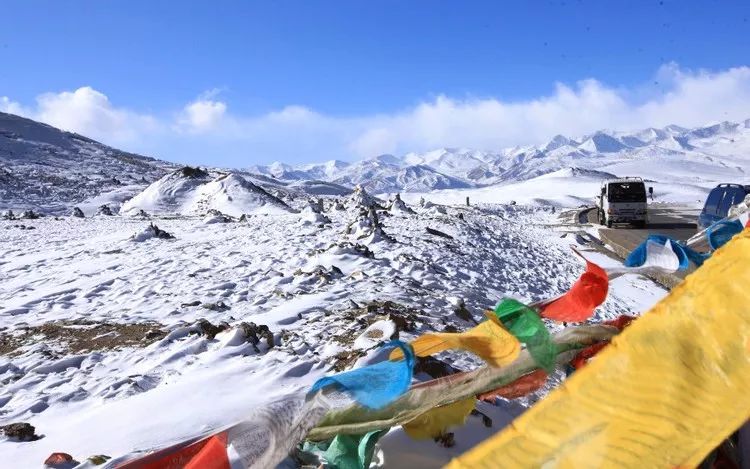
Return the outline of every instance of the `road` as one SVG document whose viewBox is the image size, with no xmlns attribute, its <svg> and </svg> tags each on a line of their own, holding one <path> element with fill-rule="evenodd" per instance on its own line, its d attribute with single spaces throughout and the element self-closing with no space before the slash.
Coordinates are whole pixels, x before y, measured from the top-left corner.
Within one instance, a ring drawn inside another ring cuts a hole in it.
<svg viewBox="0 0 750 469">
<path fill-rule="evenodd" d="M 661 234 L 684 242 L 698 231 L 696 222 L 699 211 L 684 207 L 666 206 L 659 204 L 649 204 L 648 225 L 643 229 L 636 229 L 626 225 L 607 228 L 598 224 L 596 210 L 592 208 L 580 212 L 579 223 L 599 226 L 599 237 L 601 241 L 612 248 L 619 257 L 625 258 L 633 249 L 644 241 L 651 234 Z M 667 286 L 671 286 L 677 283 L 695 268 L 691 265 L 691 269 L 679 272 L 666 278 L 656 279 L 661 283 Z M 693 247 L 700 251 L 705 251 L 709 248 L 704 244 Z"/>
</svg>

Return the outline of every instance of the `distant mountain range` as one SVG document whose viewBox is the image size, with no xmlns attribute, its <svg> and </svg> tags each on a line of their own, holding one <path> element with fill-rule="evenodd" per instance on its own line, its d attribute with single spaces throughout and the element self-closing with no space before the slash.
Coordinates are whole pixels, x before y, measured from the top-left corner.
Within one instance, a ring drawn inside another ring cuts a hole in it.
<svg viewBox="0 0 750 469">
<path fill-rule="evenodd" d="M 697 184 L 708 181 L 731 182 L 747 179 L 750 166 L 750 119 L 742 122 L 726 122 L 690 129 L 672 125 L 662 128 L 649 128 L 633 132 L 601 131 L 575 139 L 559 135 L 540 145 L 509 148 L 491 152 L 468 149 L 445 148 L 423 153 L 409 153 L 402 156 L 382 155 L 355 162 L 334 161 L 293 166 L 280 163 L 234 170 L 210 168 L 212 175 L 232 173 L 240 179 L 231 178 L 219 184 L 218 193 L 230 193 L 238 188 L 258 194 L 255 187 L 276 199 L 292 199 L 298 195 L 347 195 L 358 184 L 371 193 L 420 192 L 448 189 L 488 188 L 528 180 L 572 167 L 571 177 L 582 173 L 639 176 L 649 179 L 668 178 L 671 183 Z M 118 150 L 74 133 L 65 132 L 44 124 L 10 114 L 0 113 L 0 209 L 34 209 L 51 213 L 65 213 L 75 204 L 92 213 L 99 204 L 108 203 L 116 210 L 127 201 L 140 194 L 152 183 L 180 169 L 181 165 Z M 269 209 L 278 205 L 272 201 L 264 205 Z M 149 198 L 142 194 L 139 199 L 143 205 Z M 168 194 L 168 189 L 158 189 L 160 195 Z"/>
<path fill-rule="evenodd" d="M 580 167 L 616 174 L 623 163 L 641 161 L 647 171 L 650 164 L 665 160 L 669 162 L 682 161 L 697 168 L 705 165 L 713 168 L 709 173 L 713 175 L 716 166 L 727 168 L 742 175 L 750 156 L 750 119 L 740 123 L 727 122 L 691 129 L 672 125 L 662 128 L 649 128 L 634 132 L 599 131 L 576 139 L 558 135 L 542 145 L 517 147 L 490 152 L 467 149 L 445 148 L 424 153 L 410 153 L 403 156 L 382 155 L 352 163 L 335 160 L 323 163 L 292 166 L 277 162 L 270 165 L 249 167 L 247 171 L 266 175 L 282 181 L 323 180 L 350 187 L 360 184 L 372 193 L 401 192 L 427 192 L 433 190 L 484 187 L 502 183 L 529 179 L 565 168 Z M 702 172 L 696 171 L 695 176 L 699 178 Z"/>
</svg>

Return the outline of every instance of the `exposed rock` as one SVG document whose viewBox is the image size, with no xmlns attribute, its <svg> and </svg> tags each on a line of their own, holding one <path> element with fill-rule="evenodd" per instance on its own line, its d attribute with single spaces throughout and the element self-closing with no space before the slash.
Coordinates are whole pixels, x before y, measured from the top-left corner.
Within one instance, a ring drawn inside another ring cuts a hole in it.
<svg viewBox="0 0 750 469">
<path fill-rule="evenodd" d="M 139 209 L 137 213 L 134 215 L 135 217 L 144 218 L 149 218 L 149 217 L 148 213 L 144 210 L 143 209 Z"/>
<path fill-rule="evenodd" d="M 296 276 L 304 275 L 305 276 L 318 278 L 321 283 L 328 283 L 333 280 L 338 279 L 343 277 L 343 273 L 337 266 L 333 265 L 329 269 L 321 265 L 317 265 L 312 271 L 306 272 L 299 269 L 293 274 Z"/>
<path fill-rule="evenodd" d="M 2 214 L 2 218 L 6 220 L 14 220 L 17 218 L 12 210 L 8 210 Z"/>
<path fill-rule="evenodd" d="M 41 217 L 42 215 L 30 209 L 23 212 L 20 218 L 23 219 L 37 219 Z"/>
<path fill-rule="evenodd" d="M 229 223 L 235 220 L 231 217 L 224 214 L 218 210 L 214 209 L 208 209 L 206 216 L 203 221 L 204 224 L 225 223 Z"/>
<path fill-rule="evenodd" d="M 72 218 L 73 217 L 80 218 L 85 218 L 85 216 L 82 210 L 78 207 L 74 207 L 71 213 Z"/>
<path fill-rule="evenodd" d="M 109 206 L 105 204 L 102 204 L 97 210 L 97 214 L 100 215 L 109 216 L 113 216 L 113 213 Z"/>
<path fill-rule="evenodd" d="M 95 455 L 90 457 L 86 459 L 94 465 L 101 465 L 107 462 L 107 460 L 111 459 L 111 457 L 106 455 Z"/>
<path fill-rule="evenodd" d="M 189 307 L 200 306 L 201 304 L 201 302 L 197 300 L 190 302 L 181 304 L 181 307 Z"/>
<path fill-rule="evenodd" d="M 43 342 L 54 343 L 67 353 L 79 354 L 80 353 L 115 349 L 121 347 L 144 346 L 164 337 L 166 333 L 161 328 L 161 324 L 153 322 L 131 323 L 122 323 L 100 322 L 80 319 L 76 320 L 57 320 L 34 326 L 25 326 L 13 333 L 0 332 L 0 355 L 12 356 L 19 353 L 28 345 Z"/>
<path fill-rule="evenodd" d="M 365 208 L 384 209 L 379 200 L 372 196 L 361 186 L 357 184 L 351 196 L 349 196 L 349 208 Z"/>
<path fill-rule="evenodd" d="M 429 356 L 424 357 L 417 357 L 414 370 L 415 374 L 421 372 L 426 374 L 433 378 L 440 378 L 457 373 L 462 371 L 439 359 Z"/>
<path fill-rule="evenodd" d="M 427 234 L 428 233 L 437 236 L 452 240 L 453 238 L 452 236 L 445 233 L 441 231 L 428 227 L 426 227 Z"/>
<path fill-rule="evenodd" d="M 6 437 L 16 441 L 33 441 L 41 438 L 35 434 L 35 427 L 29 423 L 23 422 L 13 423 L 1 427 Z"/>
<path fill-rule="evenodd" d="M 209 340 L 213 340 L 217 334 L 226 330 L 230 327 L 227 323 L 223 322 L 218 325 L 214 325 L 205 319 L 200 319 L 197 324 L 197 327 L 201 334 L 205 335 Z"/>
<path fill-rule="evenodd" d="M 141 242 L 152 238 L 163 239 L 174 239 L 173 235 L 165 231 L 160 229 L 154 224 L 150 223 L 148 227 L 141 231 L 131 236 L 131 240 L 138 242 Z"/>
<path fill-rule="evenodd" d="M 59 452 L 55 452 L 50 455 L 44 462 L 45 465 L 51 468 L 60 469 L 66 468 L 71 468 L 79 464 L 70 454 Z"/>
<path fill-rule="evenodd" d="M 385 233 L 380 223 L 375 206 L 368 207 L 370 208 L 360 207 L 357 219 L 348 224 L 345 234 L 351 234 L 357 239 L 369 238 L 367 242 L 376 242 L 381 240 L 385 240 L 391 242 L 395 240 L 392 237 Z"/>
<path fill-rule="evenodd" d="M 182 176 L 188 178 L 205 178 L 209 176 L 208 172 L 197 167 L 194 168 L 189 166 L 184 166 L 180 171 Z"/>
<path fill-rule="evenodd" d="M 396 194 L 396 195 L 388 210 L 394 213 L 404 213 L 411 214 L 415 212 L 406 205 L 404 201 L 401 199 L 400 194 Z"/>
<path fill-rule="evenodd" d="M 202 306 L 203 307 L 210 310 L 215 311 L 225 311 L 230 309 L 230 307 L 223 302 L 219 301 L 220 302 L 212 303 L 203 303 Z"/>
<path fill-rule="evenodd" d="M 268 348 L 272 348 L 274 345 L 274 337 L 267 325 L 257 325 L 252 322 L 249 323 L 243 322 L 238 326 L 248 340 L 254 347 L 257 353 L 259 350 L 257 346 L 261 339 L 265 340 L 265 342 Z"/>
</svg>

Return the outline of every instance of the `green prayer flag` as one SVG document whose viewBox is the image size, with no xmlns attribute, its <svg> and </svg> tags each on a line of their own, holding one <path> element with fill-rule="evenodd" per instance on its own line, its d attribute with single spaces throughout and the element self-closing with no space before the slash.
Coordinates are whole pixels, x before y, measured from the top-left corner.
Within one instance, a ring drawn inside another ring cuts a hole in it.
<svg viewBox="0 0 750 469">
<path fill-rule="evenodd" d="M 497 306 L 494 311 L 497 317 L 508 331 L 516 337 L 521 343 L 525 344 L 529 352 L 541 369 L 551 372 L 555 367 L 556 348 L 547 329 L 539 315 L 532 309 L 517 300 L 505 298 Z"/>
<path fill-rule="evenodd" d="M 304 447 L 304 451 L 312 452 L 321 456 L 325 459 L 327 468 L 336 469 L 366 469 L 370 466 L 374 452 L 375 446 L 378 440 L 390 430 L 385 429 L 367 433 L 363 435 L 351 435 L 341 434 L 336 436 L 328 443 L 324 442 L 318 443 L 305 443 Z"/>
</svg>

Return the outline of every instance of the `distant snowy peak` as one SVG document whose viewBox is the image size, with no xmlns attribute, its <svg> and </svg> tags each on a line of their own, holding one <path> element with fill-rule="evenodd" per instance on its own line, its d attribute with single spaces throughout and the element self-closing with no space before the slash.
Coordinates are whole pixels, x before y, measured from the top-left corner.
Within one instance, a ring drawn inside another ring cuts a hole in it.
<svg viewBox="0 0 750 469">
<path fill-rule="evenodd" d="M 613 136 L 601 131 L 589 137 L 580 144 L 579 147 L 580 148 L 593 153 L 612 153 L 621 151 L 627 148 L 625 144 Z"/>
<path fill-rule="evenodd" d="M 231 216 L 262 213 L 271 214 L 286 213 L 292 211 L 283 201 L 258 186 L 236 174 L 221 174 L 215 177 L 203 170 L 186 167 L 169 174 L 155 182 L 123 205 L 121 211 L 127 214 L 135 214 L 143 210 L 149 213 L 164 214 L 202 215 L 211 210 L 217 210 Z"/>
<path fill-rule="evenodd" d="M 568 138 L 559 134 L 554 137 L 545 145 L 544 144 L 543 150 L 548 151 L 556 150 L 556 149 L 573 144 L 576 144 Z"/>
</svg>

